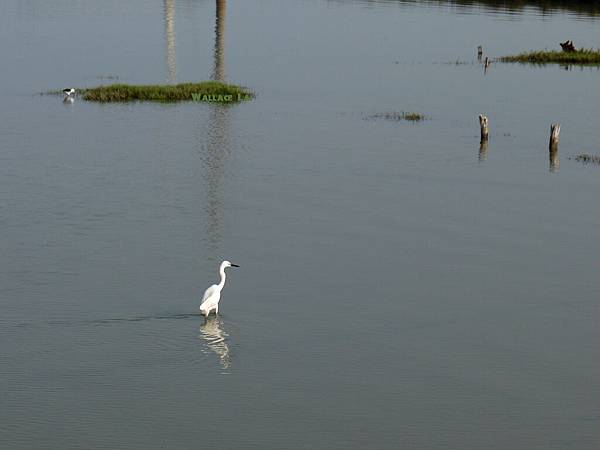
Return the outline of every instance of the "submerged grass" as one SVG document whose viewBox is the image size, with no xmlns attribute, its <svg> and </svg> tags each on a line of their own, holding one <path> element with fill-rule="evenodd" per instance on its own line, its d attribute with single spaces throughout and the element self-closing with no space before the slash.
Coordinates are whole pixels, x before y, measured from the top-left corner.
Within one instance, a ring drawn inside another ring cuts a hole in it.
<svg viewBox="0 0 600 450">
<path fill-rule="evenodd" d="M 582 153 L 582 154 L 577 155 L 574 159 L 579 162 L 586 163 L 600 164 L 600 156 L 596 155 L 591 155 L 586 153 Z"/>
<path fill-rule="evenodd" d="M 405 111 L 398 112 L 394 111 L 392 112 L 386 112 L 378 113 L 368 116 L 367 115 L 367 119 L 381 119 L 395 121 L 410 121 L 417 122 L 422 121 L 426 119 L 425 115 L 417 112 L 403 112 Z"/>
<path fill-rule="evenodd" d="M 145 101 L 163 102 L 194 101 L 214 102 L 233 103 L 254 98 L 254 94 L 240 86 L 213 81 L 204 81 L 195 83 L 186 83 L 171 85 L 137 85 L 115 84 L 77 90 L 77 92 L 84 100 L 103 103 L 114 102 Z"/>
<path fill-rule="evenodd" d="M 555 50 L 549 51 L 533 51 L 501 57 L 498 61 L 505 62 L 529 63 L 536 64 L 556 63 L 567 64 L 592 65 L 600 65 L 600 50 L 590 49 L 582 49 L 572 52 L 568 52 Z"/>
</svg>

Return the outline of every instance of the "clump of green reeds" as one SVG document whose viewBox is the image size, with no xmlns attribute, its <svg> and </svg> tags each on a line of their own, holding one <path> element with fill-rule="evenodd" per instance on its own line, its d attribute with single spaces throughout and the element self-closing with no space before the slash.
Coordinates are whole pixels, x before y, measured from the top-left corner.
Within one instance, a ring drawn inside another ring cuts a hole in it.
<svg viewBox="0 0 600 450">
<path fill-rule="evenodd" d="M 538 64 L 556 63 L 565 64 L 594 65 L 600 65 L 600 50 L 590 49 L 580 49 L 578 50 L 569 52 L 556 50 L 546 51 L 532 51 L 513 55 L 505 56 L 498 59 L 502 62 L 512 62 Z"/>
<path fill-rule="evenodd" d="M 76 91 L 84 100 L 104 103 L 111 102 L 150 101 L 160 102 L 197 101 L 227 103 L 237 102 L 253 98 L 254 94 L 243 87 L 215 81 L 202 81 L 204 82 L 161 85 L 135 85 L 119 84 L 105 85 L 92 88 L 80 89 Z"/>
<path fill-rule="evenodd" d="M 373 120 L 377 119 L 381 119 L 393 121 L 410 121 L 417 122 L 422 121 L 426 119 L 426 115 L 416 112 L 409 112 L 401 111 L 399 112 L 395 111 L 390 112 L 386 112 L 378 113 L 367 116 L 367 119 L 371 119 Z"/>
</svg>

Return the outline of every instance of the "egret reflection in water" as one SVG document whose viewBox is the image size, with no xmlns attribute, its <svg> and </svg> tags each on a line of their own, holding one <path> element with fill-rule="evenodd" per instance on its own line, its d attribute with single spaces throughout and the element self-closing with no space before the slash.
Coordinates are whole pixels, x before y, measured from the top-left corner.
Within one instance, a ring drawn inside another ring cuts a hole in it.
<svg viewBox="0 0 600 450">
<path fill-rule="evenodd" d="M 200 328 L 200 338 L 205 342 L 207 347 L 219 357 L 220 363 L 223 369 L 228 369 L 231 365 L 230 350 L 227 341 L 229 336 L 222 328 L 222 322 L 220 318 L 216 316 L 211 316 L 206 318 L 203 324 Z"/>
</svg>

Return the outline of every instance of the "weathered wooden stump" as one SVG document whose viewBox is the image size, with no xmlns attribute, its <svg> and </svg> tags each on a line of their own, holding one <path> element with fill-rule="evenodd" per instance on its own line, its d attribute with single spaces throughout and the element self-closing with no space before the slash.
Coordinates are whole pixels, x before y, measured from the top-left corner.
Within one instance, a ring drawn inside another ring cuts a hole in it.
<svg viewBox="0 0 600 450">
<path fill-rule="evenodd" d="M 549 146 L 550 150 L 554 149 L 558 150 L 559 138 L 561 126 L 560 124 L 552 124 L 551 127 L 551 133 L 550 137 Z"/>
<path fill-rule="evenodd" d="M 478 61 L 481 61 L 483 53 L 483 51 L 482 46 L 478 46 L 477 49 L 477 55 Z"/>
<path fill-rule="evenodd" d="M 488 124 L 488 120 L 487 116 L 481 114 L 479 115 L 480 131 L 481 137 L 480 142 L 484 142 L 488 140 L 489 134 Z"/>
</svg>

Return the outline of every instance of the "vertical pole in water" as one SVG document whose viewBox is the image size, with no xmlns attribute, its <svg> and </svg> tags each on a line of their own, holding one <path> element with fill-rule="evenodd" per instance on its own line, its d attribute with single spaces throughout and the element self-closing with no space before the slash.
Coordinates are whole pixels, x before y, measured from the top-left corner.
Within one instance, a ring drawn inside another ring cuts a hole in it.
<svg viewBox="0 0 600 450">
<path fill-rule="evenodd" d="M 480 142 L 482 143 L 488 141 L 489 132 L 488 125 L 488 120 L 487 116 L 480 114 L 479 117 L 480 128 L 481 138 Z"/>
<path fill-rule="evenodd" d="M 559 167 L 558 152 L 559 137 L 561 126 L 560 124 L 551 124 L 551 134 L 549 144 L 549 152 L 550 170 L 555 171 Z"/>
<path fill-rule="evenodd" d="M 478 61 L 481 61 L 483 52 L 482 46 L 481 45 L 477 47 L 477 55 Z"/>
</svg>

